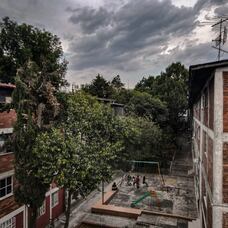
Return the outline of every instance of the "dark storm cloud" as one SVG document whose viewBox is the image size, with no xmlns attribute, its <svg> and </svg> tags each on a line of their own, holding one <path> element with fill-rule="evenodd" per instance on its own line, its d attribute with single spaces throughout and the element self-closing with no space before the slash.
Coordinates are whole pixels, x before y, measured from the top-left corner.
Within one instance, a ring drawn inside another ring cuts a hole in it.
<svg viewBox="0 0 228 228">
<path fill-rule="evenodd" d="M 215 13 L 219 15 L 227 14 L 228 10 L 227 5 L 227 0 L 198 0 L 194 7 L 177 7 L 169 0 L 107 0 L 97 1 L 100 5 L 95 5 L 96 1 L 86 0 L 50 0 L 46 1 L 42 0 L 0 0 L 0 17 L 9 16 L 19 22 L 25 22 L 48 30 L 58 35 L 62 39 L 66 57 L 69 62 L 69 70 L 81 72 L 90 70 L 92 72 L 106 68 L 110 72 L 118 73 L 118 71 L 125 72 L 130 75 L 133 72 L 138 72 L 149 71 L 150 68 L 154 68 L 153 64 L 161 70 L 174 61 L 182 61 L 187 64 L 191 64 L 194 61 L 206 61 L 212 59 L 212 54 L 216 59 L 216 54 L 214 50 L 210 48 L 211 43 L 199 44 L 190 40 L 194 30 L 198 25 L 198 15 L 202 9 L 208 9 L 212 6 L 217 6 Z M 164 54 L 169 47 L 169 54 Z M 180 41 L 180 45 L 177 44 L 176 40 Z M 181 46 L 184 42 L 184 48 Z"/>
<path fill-rule="evenodd" d="M 123 68 L 122 62 L 125 61 L 125 67 L 129 69 L 126 65 L 132 62 L 132 58 L 136 58 L 138 53 L 144 51 L 144 55 L 149 52 L 151 53 L 158 54 L 162 49 L 161 45 L 165 45 L 171 38 L 188 34 L 195 28 L 197 15 L 192 8 L 183 7 L 179 8 L 175 6 L 170 1 L 148 0 L 140 1 L 130 1 L 122 6 L 116 11 L 109 12 L 102 8 L 96 9 L 86 8 L 70 9 L 66 10 L 71 14 L 68 20 L 72 23 L 80 26 L 84 34 L 81 38 L 76 37 L 74 41 L 70 43 L 70 49 L 71 51 L 78 53 L 71 58 L 73 63 L 71 66 L 76 69 L 77 68 L 101 66 L 114 66 L 118 68 Z M 129 64 L 133 67 L 136 66 Z"/>
<path fill-rule="evenodd" d="M 82 29 L 84 33 L 92 33 L 96 30 L 101 27 L 106 26 L 110 23 L 110 15 L 108 11 L 102 7 L 97 10 L 87 7 L 82 7 L 84 8 L 80 8 L 72 10 L 70 8 L 66 9 L 70 12 L 73 12 L 69 19 L 70 21 L 71 22 L 75 24 L 79 24 Z"/>
<path fill-rule="evenodd" d="M 145 45 L 156 45 L 156 43 L 150 41 L 155 36 L 160 36 L 161 38 L 166 37 L 167 40 L 175 33 L 176 36 L 181 35 L 188 33 L 193 29 L 195 25 L 194 20 L 196 19 L 196 15 L 194 15 L 191 8 L 178 8 L 171 4 L 171 1 L 154 1 L 147 0 L 143 1 L 132 1 L 127 4 L 120 9 L 115 15 L 114 20 L 116 25 L 115 29 L 117 33 L 111 44 L 112 49 L 119 49 L 123 51 L 138 49 L 145 47 Z"/>
<path fill-rule="evenodd" d="M 205 7 L 212 6 L 210 5 L 215 5 L 220 6 L 218 5 L 226 4 L 227 2 L 227 0 L 198 0 L 194 7 L 194 10 L 197 12 L 204 8 Z"/>
<path fill-rule="evenodd" d="M 187 66 L 206 62 L 211 61 L 215 61 L 217 56 L 216 55 L 216 50 L 212 48 L 206 43 L 199 44 L 197 45 L 193 42 L 189 42 L 189 43 L 184 50 L 180 50 L 178 47 L 175 49 L 171 50 L 170 55 L 172 55 L 176 62 L 177 61 L 183 61 L 183 63 Z"/>
<path fill-rule="evenodd" d="M 227 17 L 228 13 L 228 6 L 223 6 L 219 7 L 216 9 L 215 10 L 216 15 L 221 16 L 226 15 Z"/>
</svg>

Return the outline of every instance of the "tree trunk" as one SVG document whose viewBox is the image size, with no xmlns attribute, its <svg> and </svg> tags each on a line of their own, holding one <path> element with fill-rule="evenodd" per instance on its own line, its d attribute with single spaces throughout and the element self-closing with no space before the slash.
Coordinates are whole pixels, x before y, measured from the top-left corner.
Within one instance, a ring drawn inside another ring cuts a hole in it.
<svg viewBox="0 0 228 228">
<path fill-rule="evenodd" d="M 36 228 L 36 224 L 37 214 L 37 208 L 31 208 L 31 212 L 29 224 L 29 228 Z"/>
<path fill-rule="evenodd" d="M 68 228 L 69 224 L 69 221 L 71 209 L 71 204 L 72 190 L 69 190 L 68 194 L 67 203 L 65 214 L 66 220 L 64 227 L 64 228 Z"/>
</svg>

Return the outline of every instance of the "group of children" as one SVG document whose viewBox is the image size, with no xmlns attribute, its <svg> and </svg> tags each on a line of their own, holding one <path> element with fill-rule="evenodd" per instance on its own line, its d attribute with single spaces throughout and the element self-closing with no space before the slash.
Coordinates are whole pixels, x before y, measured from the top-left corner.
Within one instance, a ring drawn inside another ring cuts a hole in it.
<svg viewBox="0 0 228 228">
<path fill-rule="evenodd" d="M 135 178 L 135 176 L 131 177 L 131 175 L 128 175 L 127 178 L 127 185 L 130 185 L 128 186 L 132 185 L 137 187 L 138 189 L 140 186 L 140 177 L 138 174 Z M 148 183 L 146 182 L 146 178 L 144 175 L 143 178 L 142 183 L 147 186 L 148 186 Z"/>
</svg>

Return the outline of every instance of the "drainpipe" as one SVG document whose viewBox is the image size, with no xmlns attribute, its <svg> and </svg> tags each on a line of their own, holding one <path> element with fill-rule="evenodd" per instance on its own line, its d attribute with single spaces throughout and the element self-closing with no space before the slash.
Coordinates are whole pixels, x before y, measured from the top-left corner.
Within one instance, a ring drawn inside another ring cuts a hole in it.
<svg viewBox="0 0 228 228">
<path fill-rule="evenodd" d="M 50 224 L 52 224 L 52 195 L 51 190 L 52 186 L 50 183 L 50 188 L 49 192 L 50 190 L 49 200 L 50 198 L 49 203 L 50 201 L 49 206 L 49 211 L 50 209 L 49 218 Z"/>
<path fill-rule="evenodd" d="M 102 179 L 102 204 L 104 204 L 104 181 Z"/>
</svg>

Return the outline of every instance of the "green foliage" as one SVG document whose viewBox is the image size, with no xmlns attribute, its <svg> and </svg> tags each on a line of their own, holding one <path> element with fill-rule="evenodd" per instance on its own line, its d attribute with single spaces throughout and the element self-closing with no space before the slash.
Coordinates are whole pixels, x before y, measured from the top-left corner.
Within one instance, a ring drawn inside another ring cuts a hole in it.
<svg viewBox="0 0 228 228">
<path fill-rule="evenodd" d="M 158 97 L 161 101 L 166 103 L 168 110 L 169 116 L 168 114 L 168 119 L 167 124 L 171 127 L 172 131 L 176 134 L 180 131 L 184 130 L 183 127 L 183 118 L 186 113 L 188 106 L 188 70 L 181 63 L 177 62 L 172 64 L 166 68 L 166 71 L 161 73 L 159 76 L 155 77 L 151 76 L 147 79 L 143 78 L 136 86 L 136 90 L 143 91 L 150 93 L 154 97 Z"/>
<path fill-rule="evenodd" d="M 8 83 L 15 83 L 15 79 L 16 73 L 18 68 L 23 67 L 26 62 L 31 61 L 36 63 L 38 69 L 43 69 L 48 75 L 48 80 L 51 80 L 53 85 L 57 88 L 67 83 L 64 78 L 67 64 L 63 57 L 63 53 L 60 41 L 58 37 L 44 30 L 41 30 L 30 25 L 24 24 L 19 25 L 7 17 L 2 20 L 0 24 L 0 81 Z"/>
<path fill-rule="evenodd" d="M 68 227 L 70 207 L 70 198 L 72 194 L 79 191 L 86 195 L 92 190 L 103 180 L 109 180 L 112 175 L 112 164 L 121 153 L 124 147 L 122 137 L 123 127 L 119 119 L 114 116 L 110 107 L 98 103 L 96 99 L 81 92 L 76 92 L 65 97 L 65 109 L 62 114 L 62 118 L 60 122 L 59 129 L 52 129 L 48 132 L 42 133 L 37 137 L 33 151 L 41 168 L 37 175 L 45 180 L 53 177 L 57 183 L 68 191 L 68 202 L 65 227 Z"/>
<path fill-rule="evenodd" d="M 30 227 L 35 227 L 35 223 L 37 214 L 37 209 L 42 203 L 49 186 L 53 179 L 53 174 L 45 177 L 41 175 L 43 167 L 40 165 L 37 154 L 44 153 L 43 155 L 48 157 L 45 150 L 34 150 L 34 146 L 40 133 L 48 130 L 54 124 L 59 112 L 59 103 L 56 96 L 61 86 L 65 84 L 65 80 L 66 62 L 62 60 L 62 51 L 59 40 L 57 37 L 48 32 L 43 31 L 26 24 L 19 25 L 6 17 L 1 24 L 0 43 L 0 62 L 5 60 L 9 61 L 9 69 L 0 68 L 0 80 L 4 82 L 13 82 L 17 86 L 13 93 L 13 101 L 11 107 L 15 109 L 17 114 L 17 122 L 14 128 L 13 140 L 13 144 L 15 155 L 15 176 L 19 183 L 15 192 L 15 196 L 17 201 L 23 204 L 29 205 L 31 210 Z"/>
<path fill-rule="evenodd" d="M 177 138 L 180 133 L 185 133 L 188 125 L 186 118 L 188 94 L 188 70 L 180 63 L 174 63 L 166 68 L 166 71 L 155 77 L 151 76 L 147 78 L 143 78 L 136 86 L 134 90 L 128 90 L 124 88 L 119 76 L 117 76 L 110 82 L 105 81 L 112 86 L 110 98 L 114 99 L 116 102 L 124 104 L 125 113 L 129 119 L 128 127 L 130 127 L 132 122 L 131 118 L 136 118 L 134 126 L 137 126 L 137 121 L 141 124 L 137 131 L 131 131 L 138 134 L 138 138 L 137 135 L 132 134 L 130 138 L 125 138 L 127 145 L 126 153 L 131 157 L 133 154 L 139 158 L 153 158 L 162 161 L 166 161 L 171 157 L 174 150 L 177 149 Z M 90 94 L 94 95 L 98 94 L 87 90 Z M 140 116 L 140 120 L 136 119 Z M 131 137 L 133 140 L 129 140 Z M 153 139 L 157 139 L 154 142 Z"/>
<path fill-rule="evenodd" d="M 124 88 L 124 84 L 122 83 L 119 75 L 118 75 L 114 77 L 111 82 L 111 85 L 114 89 L 119 90 Z"/>
<path fill-rule="evenodd" d="M 89 84 L 85 85 L 86 86 L 82 89 L 86 92 L 92 95 L 92 96 L 96 96 L 100 98 L 110 98 L 112 93 L 112 88 L 109 82 L 104 79 L 99 73 L 94 80 Z"/>
<path fill-rule="evenodd" d="M 126 130 L 124 135 L 125 137 L 125 141 L 124 139 L 125 145 L 126 155 L 128 160 L 159 160 L 160 154 L 161 154 L 162 132 L 158 125 L 157 125 L 149 119 L 140 117 L 127 116 L 122 119 L 122 124 Z"/>
<path fill-rule="evenodd" d="M 68 129 L 69 134 L 73 134 L 79 136 L 78 140 L 80 140 L 83 148 L 89 155 L 89 152 L 92 157 L 88 159 L 94 161 L 92 162 L 97 162 L 95 166 L 98 172 L 100 169 L 100 173 L 97 177 L 106 179 L 111 177 L 111 172 L 108 171 L 111 170 L 110 164 L 111 160 L 115 159 L 117 155 L 122 149 L 122 137 L 121 133 L 122 127 L 119 118 L 115 116 L 109 106 L 103 105 L 97 102 L 95 98 L 89 96 L 79 92 L 71 95 L 68 100 L 66 113 L 64 115 L 64 130 Z"/>
<path fill-rule="evenodd" d="M 134 91 L 132 90 L 127 89 L 123 88 L 121 89 L 116 92 L 112 94 L 112 98 L 118 103 L 120 103 L 125 105 L 129 102 L 133 95 Z"/>
<path fill-rule="evenodd" d="M 133 91 L 132 96 L 127 104 L 125 108 L 127 113 L 130 114 L 134 114 L 140 117 L 145 117 L 149 118 L 153 121 L 160 124 L 161 126 L 165 122 L 168 116 L 168 111 L 165 103 L 162 102 L 159 98 L 155 97 L 154 97 L 148 93 L 145 92 Z"/>
<path fill-rule="evenodd" d="M 52 79 L 46 71 L 46 68 L 40 69 L 34 62 L 29 62 L 17 71 L 17 75 L 15 79 L 16 88 L 13 93 L 13 101 L 12 105 L 17 114 L 17 122 L 14 128 L 14 135 L 13 140 L 15 156 L 15 174 L 19 184 L 15 192 L 16 200 L 19 202 L 30 206 L 31 212 L 30 226 L 34 228 L 37 214 L 37 210 L 43 201 L 50 184 L 53 179 L 53 175 L 45 176 L 40 175 L 40 173 L 43 168 L 39 162 L 37 154 L 44 153 L 43 156 L 47 156 L 46 150 L 34 151 L 34 145 L 40 132 L 43 132 L 49 129 L 55 119 L 58 112 L 59 104 L 56 98 L 56 93 L 59 85 L 52 85 Z M 57 76 L 57 73 L 53 72 L 53 74 Z"/>
</svg>

